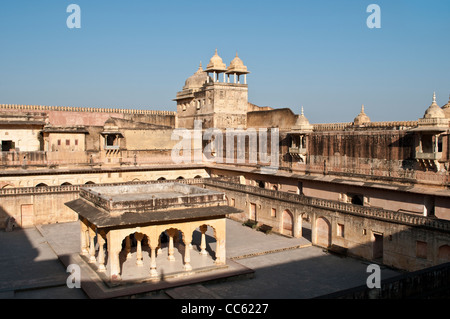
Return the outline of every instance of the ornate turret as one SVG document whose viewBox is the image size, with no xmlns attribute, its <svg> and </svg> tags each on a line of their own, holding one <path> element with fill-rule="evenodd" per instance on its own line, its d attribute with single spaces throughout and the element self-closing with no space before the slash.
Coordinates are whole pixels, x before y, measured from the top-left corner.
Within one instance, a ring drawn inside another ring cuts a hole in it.
<svg viewBox="0 0 450 319">
<path fill-rule="evenodd" d="M 433 119 L 441 118 L 445 118 L 445 114 L 443 110 L 440 108 L 436 102 L 436 95 L 434 91 L 433 95 L 433 99 L 432 103 L 429 107 L 425 112 L 423 119 L 428 119 L 435 118 Z"/>
<path fill-rule="evenodd" d="M 292 158 L 296 159 L 300 162 L 305 163 L 306 159 L 308 146 L 307 145 L 308 136 L 313 130 L 313 125 L 310 124 L 308 120 L 304 115 L 303 105 L 301 109 L 301 114 L 297 118 L 296 122 L 289 133 L 291 140 L 291 145 L 289 148 L 289 153 L 292 157 Z"/>
<path fill-rule="evenodd" d="M 366 123 L 370 123 L 370 118 L 365 114 L 364 109 L 364 105 L 361 106 L 361 111 L 358 115 L 354 120 L 354 125 L 361 126 L 359 125 L 363 125 Z"/>
<path fill-rule="evenodd" d="M 228 76 L 228 82 L 230 82 L 229 77 L 232 74 L 234 74 L 234 83 L 240 83 L 240 75 L 244 74 L 244 84 L 246 84 L 246 74 L 250 73 L 247 69 L 242 60 L 238 57 L 238 53 L 236 51 L 236 55 L 235 57 L 230 63 L 230 64 L 227 69 L 226 73 Z M 237 76 L 237 82 L 236 79 L 236 74 Z"/>
<path fill-rule="evenodd" d="M 206 83 L 207 83 L 209 77 L 203 70 L 201 62 L 200 63 L 198 70 L 190 77 L 185 81 L 185 85 L 182 89 L 196 89 L 200 88 Z"/>
<path fill-rule="evenodd" d="M 304 115 L 304 110 L 302 105 L 301 110 L 301 115 L 298 116 L 296 122 L 291 131 L 294 132 L 300 133 L 301 132 L 312 132 L 313 128 L 313 125 L 310 124 L 308 120 Z"/>
<path fill-rule="evenodd" d="M 213 82 L 215 82 L 219 81 L 218 77 L 220 73 L 223 73 L 227 71 L 227 69 L 226 65 L 218 54 L 216 48 L 214 56 L 210 59 L 210 60 L 205 71 L 209 74 L 209 73 L 213 73 Z M 225 76 L 224 78 L 224 83 L 225 81 Z"/>
<path fill-rule="evenodd" d="M 416 144 L 415 158 L 425 168 L 439 171 L 442 167 L 439 162 L 442 157 L 442 135 L 449 131 L 449 119 L 445 117 L 444 111 L 436 104 L 436 95 L 434 92 L 432 103 L 425 112 L 423 117 L 418 120 L 418 126 L 410 131 L 416 133 L 416 139 L 415 146 Z"/>
</svg>

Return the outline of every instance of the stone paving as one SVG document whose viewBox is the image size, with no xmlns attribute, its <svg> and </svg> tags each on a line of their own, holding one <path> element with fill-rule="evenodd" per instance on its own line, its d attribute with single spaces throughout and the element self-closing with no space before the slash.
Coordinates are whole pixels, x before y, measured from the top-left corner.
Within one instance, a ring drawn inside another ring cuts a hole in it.
<svg viewBox="0 0 450 319">
<path fill-rule="evenodd" d="M 310 298 L 365 284 L 368 275 L 365 271 L 369 262 L 327 254 L 320 248 L 312 246 L 306 238 L 290 238 L 271 233 L 267 235 L 242 225 L 235 221 L 227 220 L 227 257 L 242 265 L 255 270 L 254 278 L 198 284 L 168 289 L 164 292 L 140 295 L 141 298 L 239 298 L 243 299 L 254 298 Z M 58 255 L 76 254 L 79 250 L 79 224 L 76 222 L 45 225 L 9 232 L 0 232 L 0 298 L 88 298 L 81 289 L 70 289 L 65 285 L 68 274 L 62 264 L 58 259 Z M 176 267 L 182 267 L 182 246 L 176 257 L 180 262 L 168 262 L 163 248 L 157 260 L 158 267 L 162 269 L 169 265 L 177 271 Z M 192 253 L 191 255 L 200 266 L 212 264 L 212 256 L 202 256 Z M 208 251 L 213 255 L 215 244 L 212 234 L 209 229 L 207 233 Z M 382 279 L 398 275 L 397 271 L 382 267 Z M 124 264 L 124 275 L 128 276 L 133 273 L 134 262 L 130 262 L 128 266 Z M 193 233 L 193 251 L 198 249 L 200 234 Z M 304 233 L 308 235 L 308 229 L 304 229 Z"/>
</svg>

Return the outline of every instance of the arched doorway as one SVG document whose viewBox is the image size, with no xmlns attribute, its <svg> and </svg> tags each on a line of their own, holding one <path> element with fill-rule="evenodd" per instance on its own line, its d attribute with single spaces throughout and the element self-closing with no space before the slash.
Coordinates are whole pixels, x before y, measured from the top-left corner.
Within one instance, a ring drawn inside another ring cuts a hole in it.
<svg viewBox="0 0 450 319">
<path fill-rule="evenodd" d="M 286 235 L 291 236 L 293 235 L 293 214 L 287 209 L 283 211 L 282 218 L 282 233 Z"/>
<path fill-rule="evenodd" d="M 48 185 L 44 183 L 40 183 L 35 186 L 36 187 L 48 187 Z"/>
<path fill-rule="evenodd" d="M 316 235 L 316 245 L 327 248 L 331 245 L 331 225 L 329 221 L 325 218 L 321 217 L 316 220 L 316 227 L 315 231 Z"/>
</svg>

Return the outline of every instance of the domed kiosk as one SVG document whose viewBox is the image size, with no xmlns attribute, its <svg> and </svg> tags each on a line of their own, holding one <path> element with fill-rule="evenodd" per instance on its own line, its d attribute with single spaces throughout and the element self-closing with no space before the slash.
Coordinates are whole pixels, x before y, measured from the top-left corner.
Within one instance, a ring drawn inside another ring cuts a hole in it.
<svg viewBox="0 0 450 319">
<path fill-rule="evenodd" d="M 442 159 L 442 152 L 443 148 L 442 137 L 449 129 L 449 119 L 446 118 L 444 110 L 440 108 L 436 102 L 436 95 L 434 92 L 432 103 L 425 112 L 423 117 L 418 120 L 418 126 L 410 131 L 415 133 L 415 159 L 426 169 L 440 170 L 440 165 L 439 161 Z"/>
<path fill-rule="evenodd" d="M 362 105 L 361 108 L 361 112 L 355 118 L 353 122 L 355 126 L 361 126 L 367 124 L 365 123 L 370 123 L 370 118 L 365 114 L 364 109 L 364 105 Z"/>
<path fill-rule="evenodd" d="M 288 133 L 291 137 L 291 145 L 289 148 L 289 153 L 293 159 L 297 159 L 301 162 L 305 163 L 306 159 L 308 145 L 307 141 L 309 133 L 313 132 L 313 125 L 310 124 L 308 119 L 304 115 L 304 111 L 302 106 L 301 110 L 301 114 L 297 118 L 296 122 L 289 133 Z"/>
</svg>

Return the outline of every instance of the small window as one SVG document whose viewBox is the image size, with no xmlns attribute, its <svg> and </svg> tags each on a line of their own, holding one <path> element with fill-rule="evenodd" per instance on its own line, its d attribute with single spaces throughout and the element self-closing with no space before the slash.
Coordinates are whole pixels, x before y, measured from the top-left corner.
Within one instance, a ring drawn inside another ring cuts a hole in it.
<svg viewBox="0 0 450 319">
<path fill-rule="evenodd" d="M 70 140 L 66 139 L 65 144 L 67 145 L 65 146 L 70 146 Z"/>
<path fill-rule="evenodd" d="M 233 198 L 231 198 L 231 206 L 234 207 L 235 207 L 235 199 Z"/>
<path fill-rule="evenodd" d="M 75 139 L 74 144 L 75 142 L 75 146 L 78 146 L 78 139 Z"/>
<path fill-rule="evenodd" d="M 276 217 L 276 209 L 275 208 L 271 208 L 271 217 Z"/>
<path fill-rule="evenodd" d="M 426 242 L 418 241 L 416 243 L 416 256 L 417 258 L 421 258 L 426 259 L 427 257 L 427 244 Z"/>
<path fill-rule="evenodd" d="M 337 227 L 337 236 L 342 237 L 344 237 L 344 225 L 342 224 L 338 224 Z"/>
<path fill-rule="evenodd" d="M 59 138 L 57 141 L 57 145 L 60 146 L 61 145 L 61 141 Z"/>
</svg>

